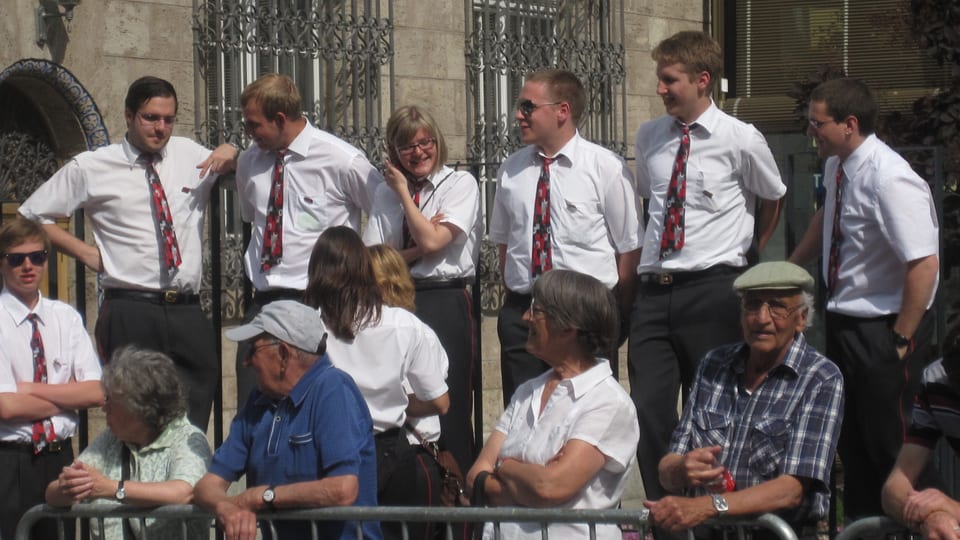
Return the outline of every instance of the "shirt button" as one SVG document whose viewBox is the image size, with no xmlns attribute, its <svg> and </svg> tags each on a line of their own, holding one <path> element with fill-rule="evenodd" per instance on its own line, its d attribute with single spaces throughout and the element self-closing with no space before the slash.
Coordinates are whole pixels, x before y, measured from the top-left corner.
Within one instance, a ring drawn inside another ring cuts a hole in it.
<svg viewBox="0 0 960 540">
<path fill-rule="evenodd" d="M 276 422 L 274 423 L 279 423 L 281 420 L 281 416 L 277 415 L 274 420 Z"/>
</svg>

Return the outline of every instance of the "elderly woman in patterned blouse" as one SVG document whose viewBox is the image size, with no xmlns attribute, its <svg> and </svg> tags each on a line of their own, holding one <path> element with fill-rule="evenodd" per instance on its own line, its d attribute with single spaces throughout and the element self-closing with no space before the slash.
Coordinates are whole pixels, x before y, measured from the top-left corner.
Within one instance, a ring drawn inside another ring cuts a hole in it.
<svg viewBox="0 0 960 540">
<path fill-rule="evenodd" d="M 109 429 L 96 438 L 46 489 L 46 500 L 50 505 L 67 506 L 77 503 L 115 503 L 144 507 L 192 503 L 194 485 L 206 471 L 211 455 L 209 444 L 203 432 L 189 423 L 186 417 L 185 385 L 179 378 L 172 360 L 162 353 L 128 347 L 117 351 L 104 368 L 102 382 L 105 398 L 104 412 Z M 101 532 L 96 523 L 91 527 L 95 538 L 118 539 L 145 536 L 138 520 L 107 519 Z M 151 539 L 180 538 L 180 521 L 147 519 L 146 532 Z M 210 524 L 207 520 L 188 521 L 188 538 L 205 538 L 209 536 Z"/>
</svg>

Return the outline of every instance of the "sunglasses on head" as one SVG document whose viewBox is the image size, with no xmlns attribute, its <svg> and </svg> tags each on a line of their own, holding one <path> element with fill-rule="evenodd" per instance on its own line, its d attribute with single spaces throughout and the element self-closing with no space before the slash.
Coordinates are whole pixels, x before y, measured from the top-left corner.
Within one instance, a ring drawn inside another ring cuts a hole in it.
<svg viewBox="0 0 960 540">
<path fill-rule="evenodd" d="M 47 250 L 41 250 L 27 253 L 8 253 L 3 255 L 6 259 L 8 264 L 12 267 L 20 267 L 28 257 L 32 264 L 38 266 L 43 264 L 47 261 L 48 254 Z"/>
</svg>

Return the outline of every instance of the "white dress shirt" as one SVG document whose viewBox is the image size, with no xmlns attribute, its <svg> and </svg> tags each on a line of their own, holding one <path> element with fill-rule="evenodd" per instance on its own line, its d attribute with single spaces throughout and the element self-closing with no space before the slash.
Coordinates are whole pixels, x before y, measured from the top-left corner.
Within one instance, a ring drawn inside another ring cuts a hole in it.
<svg viewBox="0 0 960 540">
<path fill-rule="evenodd" d="M 580 137 L 578 132 L 557 154 L 556 159 L 550 166 L 550 202 L 553 268 L 574 270 L 594 276 L 611 289 L 619 282 L 615 255 L 639 249 L 643 230 L 637 214 L 637 201 L 630 169 L 621 158 L 612 152 Z M 503 281 L 509 290 L 519 293 L 528 293 L 532 287 L 531 269 L 534 209 L 542 161 L 537 148 L 531 145 L 509 156 L 500 168 L 489 234 L 491 242 L 507 246 Z"/>
<path fill-rule="evenodd" d="M 414 395 L 423 402 L 433 400 L 448 392 L 446 381 L 448 359 L 435 333 L 414 315 L 404 309 L 383 305 L 380 321 L 360 330 L 353 341 L 342 340 L 329 333 L 327 340 L 327 353 L 333 365 L 351 375 L 368 405 L 376 433 L 403 426 L 405 420 L 408 397 L 403 385 L 405 381 Z"/>
<path fill-rule="evenodd" d="M 842 202 L 840 225 L 842 238 L 837 285 L 826 306 L 829 311 L 857 317 L 875 317 L 899 313 L 908 262 L 939 253 L 939 232 L 938 221 L 929 185 L 910 167 L 909 163 L 874 135 L 870 135 L 843 163 L 845 187 Z M 823 240 L 823 269 L 826 280 L 836 201 L 836 177 L 839 159 L 835 156 L 828 159 L 825 166 L 826 197 L 824 207 Z M 928 309 L 934 300 L 936 286 L 927 303 Z"/>
<path fill-rule="evenodd" d="M 684 247 L 661 261 L 659 257 L 663 226 L 664 204 L 680 142 L 681 128 L 673 116 L 663 116 L 643 124 L 636 134 L 637 178 L 638 195 L 649 201 L 649 215 L 639 269 L 640 273 L 702 270 L 717 265 L 740 267 L 747 265 L 746 256 L 754 236 L 756 197 L 775 201 L 787 193 L 773 156 L 762 134 L 754 127 L 728 115 L 712 104 L 698 119 L 690 131 L 690 154 L 687 162 L 686 193 L 684 208 Z"/>
<path fill-rule="evenodd" d="M 47 369 L 47 384 L 64 384 L 70 382 L 98 381 L 101 377 L 101 367 L 90 338 L 78 312 L 67 304 L 41 297 L 32 313 L 36 313 L 43 343 Z M 20 300 L 4 289 L 0 294 L 0 337 L 4 345 L 0 348 L 0 393 L 17 393 L 17 382 L 34 382 L 34 367 L 31 343 L 34 325 L 26 318 L 31 312 Z M 28 443 L 32 441 L 32 422 L 9 422 L 0 420 L 0 440 L 7 442 Z M 76 432 L 77 414 L 71 410 L 51 417 L 57 439 L 62 440 L 73 436 Z"/>
<path fill-rule="evenodd" d="M 319 235 L 329 227 L 344 225 L 360 231 L 361 210 L 370 213 L 375 191 L 383 181 L 382 175 L 370 163 L 360 150 L 331 134 L 318 129 L 309 122 L 288 147 L 284 159 L 284 182 L 282 260 L 265 274 L 261 269 L 261 256 L 268 203 L 277 153 L 252 145 L 239 156 L 236 177 L 242 220 L 254 224 L 243 266 L 255 289 L 262 290 L 277 288 L 306 289 L 308 264 L 312 249 Z"/>
<path fill-rule="evenodd" d="M 166 268 L 146 168 L 146 161 L 140 157 L 140 152 L 126 140 L 77 155 L 31 195 L 18 211 L 25 217 L 46 224 L 71 215 L 78 208 L 83 209 L 91 224 L 95 242 L 99 246 L 102 266 L 102 283 L 105 288 L 124 288 L 154 290 L 173 287 L 198 293 L 202 275 L 202 244 L 204 215 L 217 175 L 210 173 L 202 179 L 196 166 L 210 155 L 211 151 L 187 138 L 171 137 L 155 165 L 172 215 L 173 225 L 182 259 L 182 265 L 170 273 Z"/>
<path fill-rule="evenodd" d="M 575 496 L 554 507 L 568 509 L 615 509 L 620 502 L 628 472 L 636 457 L 639 430 L 635 407 L 628 394 L 613 378 L 609 362 L 598 358 L 598 364 L 585 372 L 560 382 L 549 398 L 541 413 L 540 406 L 546 381 L 555 375 L 552 369 L 520 386 L 494 428 L 506 436 L 497 461 L 510 458 L 526 463 L 545 465 L 554 458 L 568 441 L 575 439 L 596 447 L 605 457 L 605 466 Z M 501 532 L 504 539 L 534 539 L 542 537 L 538 523 L 501 523 Z M 551 524 L 548 531 L 551 538 L 588 538 L 588 526 L 581 524 Z M 620 540 L 621 532 L 616 525 L 597 525 L 597 539 Z M 484 538 L 493 538 L 492 526 L 488 523 L 484 530 Z"/>
<path fill-rule="evenodd" d="M 448 279 L 474 276 L 483 224 L 481 215 L 479 190 L 476 179 L 467 171 L 457 171 L 445 166 L 429 176 L 420 193 L 420 211 L 428 220 L 439 213 L 445 215 L 441 222 L 454 226 L 460 233 L 443 249 L 424 256 L 415 261 L 410 268 L 411 274 L 415 279 L 428 278 Z M 387 183 L 383 183 L 377 190 L 373 208 L 364 233 L 364 240 L 367 245 L 384 243 L 398 250 L 402 249 L 404 213 L 400 199 Z"/>
</svg>

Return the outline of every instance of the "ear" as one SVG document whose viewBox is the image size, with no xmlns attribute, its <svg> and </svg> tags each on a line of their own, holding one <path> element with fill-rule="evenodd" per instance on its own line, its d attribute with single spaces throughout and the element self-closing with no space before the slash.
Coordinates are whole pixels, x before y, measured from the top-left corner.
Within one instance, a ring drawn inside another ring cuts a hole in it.
<svg viewBox="0 0 960 540">
<path fill-rule="evenodd" d="M 847 135 L 860 135 L 859 125 L 859 121 L 857 117 L 851 115 L 846 118 L 843 122 Z"/>
<path fill-rule="evenodd" d="M 133 122 L 135 114 L 135 112 L 125 107 L 124 112 L 125 120 L 126 120 L 128 127 L 129 127 L 132 122 Z"/>
<path fill-rule="evenodd" d="M 274 118 L 273 121 L 278 127 L 282 132 L 287 121 L 286 115 L 282 112 L 278 112 Z"/>
<path fill-rule="evenodd" d="M 571 107 L 569 103 L 564 101 L 557 105 L 557 117 L 559 122 L 564 123 L 572 120 L 572 112 Z"/>
<path fill-rule="evenodd" d="M 699 93 L 704 95 L 708 93 L 712 79 L 710 73 L 705 71 L 695 75 L 694 78 Z"/>
</svg>

